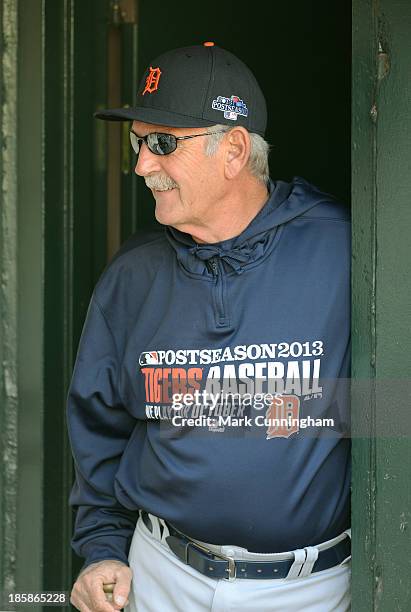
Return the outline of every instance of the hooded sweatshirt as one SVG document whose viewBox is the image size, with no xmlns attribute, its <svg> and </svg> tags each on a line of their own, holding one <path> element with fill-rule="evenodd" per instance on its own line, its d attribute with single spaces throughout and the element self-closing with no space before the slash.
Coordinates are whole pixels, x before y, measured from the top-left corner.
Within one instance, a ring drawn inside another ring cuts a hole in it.
<svg viewBox="0 0 411 612">
<path fill-rule="evenodd" d="M 168 226 L 153 237 L 132 242 L 107 266 L 93 293 L 79 347 L 68 398 L 68 427 L 77 476 L 69 502 L 77 511 L 72 545 L 77 554 L 85 558 L 85 565 L 104 559 L 126 560 L 139 509 L 158 515 L 189 536 L 209 543 L 239 545 L 256 552 L 279 552 L 310 546 L 334 537 L 349 527 L 350 449 L 347 433 L 350 362 L 350 226 L 347 208 L 300 177 L 294 177 L 291 182 L 270 181 L 268 201 L 239 236 L 217 243 L 197 244 L 190 235 Z"/>
</svg>

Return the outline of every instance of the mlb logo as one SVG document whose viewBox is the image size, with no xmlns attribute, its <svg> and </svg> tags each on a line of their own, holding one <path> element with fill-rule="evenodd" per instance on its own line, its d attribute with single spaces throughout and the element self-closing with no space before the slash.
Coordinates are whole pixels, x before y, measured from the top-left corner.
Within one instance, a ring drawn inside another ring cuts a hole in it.
<svg viewBox="0 0 411 612">
<path fill-rule="evenodd" d="M 224 117 L 227 119 L 232 120 L 237 120 L 237 113 L 232 111 L 225 111 L 224 113 Z"/>
<path fill-rule="evenodd" d="M 158 353 L 154 351 L 155 352 L 143 352 L 140 354 L 139 363 L 140 366 L 147 365 L 155 365 L 159 363 L 158 354 Z"/>
</svg>

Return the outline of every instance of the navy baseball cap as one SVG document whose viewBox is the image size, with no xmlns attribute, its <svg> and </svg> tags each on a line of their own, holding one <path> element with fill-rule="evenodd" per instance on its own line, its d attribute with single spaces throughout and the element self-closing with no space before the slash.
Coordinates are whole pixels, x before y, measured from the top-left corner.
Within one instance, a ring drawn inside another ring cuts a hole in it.
<svg viewBox="0 0 411 612">
<path fill-rule="evenodd" d="M 93 115 L 98 119 L 119 121 L 134 120 L 173 127 L 208 127 L 215 124 L 224 124 L 234 127 L 239 124 L 251 132 L 264 136 L 267 120 L 267 110 L 264 96 L 251 70 L 233 54 L 217 46 L 212 42 L 206 42 L 202 45 L 180 48 L 166 52 L 152 61 L 145 71 L 138 90 L 136 106 L 132 107 L 100 110 Z"/>
</svg>

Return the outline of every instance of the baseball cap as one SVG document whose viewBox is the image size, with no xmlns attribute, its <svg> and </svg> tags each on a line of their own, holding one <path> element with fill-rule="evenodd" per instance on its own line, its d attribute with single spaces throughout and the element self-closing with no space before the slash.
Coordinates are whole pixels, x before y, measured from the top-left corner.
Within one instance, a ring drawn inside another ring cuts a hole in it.
<svg viewBox="0 0 411 612">
<path fill-rule="evenodd" d="M 136 105 L 132 107 L 100 110 L 93 115 L 98 119 L 120 121 L 133 120 L 174 127 L 205 127 L 217 124 L 224 124 L 234 127 L 239 124 L 252 132 L 264 136 L 267 120 L 267 112 L 265 98 L 251 70 L 238 58 L 230 52 L 219 47 L 212 42 L 205 42 L 204 44 L 175 49 L 167 52 L 154 59 L 146 69 L 139 86 Z"/>
</svg>

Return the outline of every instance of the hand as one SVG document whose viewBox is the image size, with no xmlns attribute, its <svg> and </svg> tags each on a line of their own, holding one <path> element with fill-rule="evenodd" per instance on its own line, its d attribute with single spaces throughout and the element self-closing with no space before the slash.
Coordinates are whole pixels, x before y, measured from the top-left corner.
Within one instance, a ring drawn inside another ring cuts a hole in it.
<svg viewBox="0 0 411 612">
<path fill-rule="evenodd" d="M 81 572 L 73 586 L 71 594 L 70 601 L 80 612 L 111 612 L 122 609 L 128 602 L 128 598 L 132 576 L 132 571 L 128 566 L 120 561 L 114 560 L 104 560 L 90 565 Z M 106 595 L 104 588 L 106 584 L 106 591 L 112 591 L 112 597 Z M 112 589 L 107 585 L 113 585 Z"/>
</svg>

